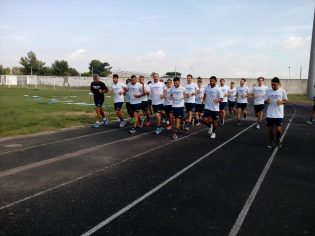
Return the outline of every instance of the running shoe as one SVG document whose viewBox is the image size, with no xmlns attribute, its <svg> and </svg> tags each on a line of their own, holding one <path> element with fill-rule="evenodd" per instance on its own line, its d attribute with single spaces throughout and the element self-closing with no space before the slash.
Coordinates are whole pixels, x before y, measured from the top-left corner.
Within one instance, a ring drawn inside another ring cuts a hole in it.
<svg viewBox="0 0 315 236">
<path fill-rule="evenodd" d="M 133 116 L 130 120 L 130 123 L 133 124 L 134 123 L 134 119 Z"/>
<path fill-rule="evenodd" d="M 126 125 L 126 123 L 123 119 L 120 123 L 119 127 L 122 128 Z"/>
<path fill-rule="evenodd" d="M 273 141 L 271 142 L 267 145 L 267 148 L 271 148 L 270 149 L 275 147 L 275 143 Z"/>
<path fill-rule="evenodd" d="M 209 127 L 208 132 L 209 136 L 210 134 L 211 136 L 213 129 L 212 125 L 211 127 Z"/>
<path fill-rule="evenodd" d="M 210 137 L 210 138 L 214 139 L 216 137 L 216 133 L 213 132 Z"/>
<path fill-rule="evenodd" d="M 305 124 L 311 125 L 314 123 L 310 120 L 308 120 L 304 122 L 307 123 Z"/>
<path fill-rule="evenodd" d="M 178 137 L 176 133 L 175 132 L 172 136 L 172 139 L 178 139 Z"/>
<path fill-rule="evenodd" d="M 171 124 L 170 126 L 169 124 L 166 129 L 169 130 L 173 129 L 172 128 Z"/>
<path fill-rule="evenodd" d="M 104 117 L 106 118 L 103 118 L 103 125 L 106 126 L 110 123 L 109 122 L 108 118 Z"/>
<path fill-rule="evenodd" d="M 136 133 L 136 129 L 134 127 L 130 129 L 132 130 L 129 131 L 130 134 L 135 134 Z"/>
<path fill-rule="evenodd" d="M 259 123 L 257 123 L 256 128 L 256 129 L 260 129 L 260 127 Z"/>
<path fill-rule="evenodd" d="M 155 134 L 158 135 L 162 133 L 163 129 L 163 127 L 160 127 L 156 129 Z"/>
<path fill-rule="evenodd" d="M 96 123 L 91 126 L 94 128 L 99 128 L 100 127 L 98 123 Z"/>
</svg>

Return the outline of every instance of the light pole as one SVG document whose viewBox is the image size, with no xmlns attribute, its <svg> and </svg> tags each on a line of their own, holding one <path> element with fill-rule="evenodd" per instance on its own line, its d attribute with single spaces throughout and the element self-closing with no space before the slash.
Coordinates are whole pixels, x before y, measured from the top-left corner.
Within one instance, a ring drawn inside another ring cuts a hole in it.
<svg viewBox="0 0 315 236">
<path fill-rule="evenodd" d="M 31 67 L 31 77 L 32 75 L 32 65 Z"/>
<path fill-rule="evenodd" d="M 289 71 L 289 78 L 290 80 L 290 75 L 291 67 L 290 66 L 288 67 Z"/>
</svg>

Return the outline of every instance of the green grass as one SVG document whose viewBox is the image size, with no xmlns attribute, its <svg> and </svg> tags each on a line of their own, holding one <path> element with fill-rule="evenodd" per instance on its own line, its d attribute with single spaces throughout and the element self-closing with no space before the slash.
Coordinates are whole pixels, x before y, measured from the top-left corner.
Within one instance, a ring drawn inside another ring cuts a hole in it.
<svg viewBox="0 0 315 236">
<path fill-rule="evenodd" d="M 93 106 L 71 105 L 63 103 L 48 103 L 55 99 L 61 101 L 83 102 L 88 103 L 94 103 L 92 98 L 88 95 L 89 91 L 88 88 L 82 89 L 59 88 L 55 91 L 51 88 L 47 88 L 36 89 L 32 88 L 0 87 L 0 109 L 1 113 L 0 118 L 0 137 L 14 136 L 18 135 L 35 133 L 45 131 L 50 131 L 70 127 L 84 125 L 95 122 L 95 107 Z M 110 119 L 116 119 L 113 107 L 113 99 L 106 97 L 104 105 L 106 114 Z M 39 98 L 34 98 L 31 96 L 39 96 Z"/>
<path fill-rule="evenodd" d="M 311 99 L 307 98 L 307 96 L 306 95 L 292 94 L 288 94 L 288 98 L 289 102 L 307 102 L 311 103 L 314 101 Z"/>
</svg>

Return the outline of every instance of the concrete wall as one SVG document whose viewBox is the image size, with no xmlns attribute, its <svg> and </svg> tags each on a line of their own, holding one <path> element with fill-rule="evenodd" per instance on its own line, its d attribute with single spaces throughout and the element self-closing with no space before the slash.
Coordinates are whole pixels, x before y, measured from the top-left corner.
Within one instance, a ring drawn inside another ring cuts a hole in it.
<svg viewBox="0 0 315 236">
<path fill-rule="evenodd" d="M 9 75 L 0 75 L 0 85 L 13 86 L 18 86 L 22 87 L 39 85 L 49 86 L 83 87 L 88 87 L 92 81 L 92 77 L 63 77 L 47 76 L 43 76 Z M 280 79 L 281 81 L 282 87 L 286 89 L 290 94 L 306 94 L 307 84 L 307 79 Z M 226 78 L 226 86 L 233 80 L 238 87 L 240 79 L 238 78 Z M 246 82 L 247 87 L 251 87 L 257 82 L 256 78 L 254 79 L 249 78 Z M 112 82 L 112 78 L 100 78 L 106 85 L 110 85 Z M 210 82 L 208 78 L 204 78 L 203 84 L 206 85 Z M 266 79 L 264 84 L 270 87 L 270 79 Z M 128 77 L 121 77 L 119 81 L 125 82 Z M 182 79 L 182 84 L 185 83 L 185 79 Z M 146 81 L 151 80 L 147 76 Z"/>
</svg>

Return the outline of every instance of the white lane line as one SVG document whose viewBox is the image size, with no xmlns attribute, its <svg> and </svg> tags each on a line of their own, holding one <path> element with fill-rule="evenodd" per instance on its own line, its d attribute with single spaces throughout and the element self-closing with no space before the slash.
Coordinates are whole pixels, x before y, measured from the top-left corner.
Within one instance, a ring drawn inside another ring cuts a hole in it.
<svg viewBox="0 0 315 236">
<path fill-rule="evenodd" d="M 81 235 L 84 236 L 88 236 L 94 233 L 112 221 L 132 208 L 160 189 L 179 176 L 212 154 L 245 132 L 256 124 L 258 122 L 256 122 L 251 125 L 240 132 L 214 149 L 204 155 L 197 160 L 192 163 L 175 174 L 146 193 L 120 210 L 115 213 L 89 230 L 83 234 Z"/>
<path fill-rule="evenodd" d="M 65 182 L 61 184 L 47 189 L 39 192 L 37 193 L 11 203 L 0 207 L 0 211 L 1 210 L 14 206 L 18 204 L 36 197 L 44 194 L 51 191 L 58 189 L 62 187 L 73 183 L 86 178 L 104 171 L 107 169 L 118 166 L 126 162 L 131 161 L 145 154 L 155 150 L 179 141 L 187 138 L 193 135 L 201 132 L 206 130 L 208 128 L 206 128 L 195 132 L 194 132 L 188 135 L 182 137 L 170 142 L 156 147 L 151 149 L 135 155 L 127 159 L 125 159 L 112 165 L 103 168 L 89 173 L 83 176 L 78 177 L 72 180 Z"/>
<path fill-rule="evenodd" d="M 52 144 L 60 143 L 62 142 L 76 140 L 76 139 L 88 137 L 100 134 L 108 133 L 111 132 L 120 130 L 122 130 L 118 128 L 116 129 L 115 129 L 99 132 L 94 133 L 90 134 L 83 135 L 70 138 L 64 139 L 59 140 L 50 142 L 37 145 L 27 147 L 18 149 L 10 150 L 11 151 L 0 152 L 0 155 L 6 154 L 10 153 L 23 151 L 35 148 L 45 146 Z M 123 127 L 126 128 L 128 127 Z"/>
<path fill-rule="evenodd" d="M 266 175 L 273 161 L 278 150 L 277 146 L 272 153 L 258 180 L 255 185 L 245 204 L 238 217 L 229 234 L 229 236 L 236 236 L 238 233 L 241 227 L 250 208 L 257 194 Z M 290 121 L 285 130 L 281 138 L 281 143 L 284 138 L 289 128 L 296 113 L 296 109 L 290 120 Z"/>
<path fill-rule="evenodd" d="M 14 174 L 18 173 L 19 172 L 34 168 L 53 163 L 70 158 L 82 155 L 99 149 L 103 147 L 117 143 L 124 141 L 130 141 L 131 136 L 127 138 L 121 139 L 107 143 L 95 146 L 90 148 L 84 149 L 74 152 L 51 158 L 41 161 L 25 165 L 0 172 L 0 178 Z M 152 133 L 155 131 L 150 131 L 140 135 L 132 136 L 132 138 L 147 135 Z"/>
</svg>

